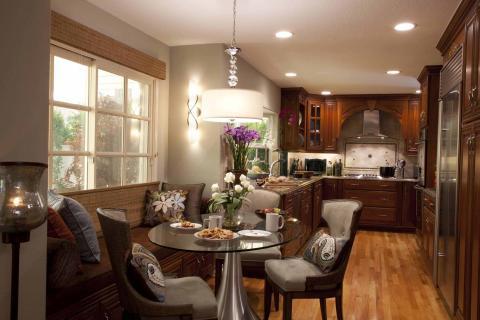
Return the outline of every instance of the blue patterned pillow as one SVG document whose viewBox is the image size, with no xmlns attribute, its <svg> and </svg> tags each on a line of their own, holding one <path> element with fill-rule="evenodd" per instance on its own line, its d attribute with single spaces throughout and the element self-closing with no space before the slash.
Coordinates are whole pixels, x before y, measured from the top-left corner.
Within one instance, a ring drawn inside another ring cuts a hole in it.
<svg viewBox="0 0 480 320">
<path fill-rule="evenodd" d="M 310 240 L 305 250 L 303 255 L 304 259 L 315 264 L 324 272 L 330 272 L 333 268 L 344 246 L 348 239 L 344 238 L 336 238 L 329 235 L 322 230 L 319 230 Z"/>
<path fill-rule="evenodd" d="M 73 199 L 49 191 L 48 196 L 48 204 L 60 214 L 65 223 L 72 232 L 75 238 L 80 255 L 82 261 L 92 263 L 99 263 L 101 256 L 97 235 L 90 215 L 84 207 L 80 203 Z"/>
<path fill-rule="evenodd" d="M 152 300 L 156 300 L 163 303 L 165 300 L 165 293 L 164 289 L 165 285 L 165 280 L 159 263 L 155 256 L 148 250 L 138 243 L 133 243 L 127 268 L 129 277 L 131 282 L 142 295 Z"/>
</svg>

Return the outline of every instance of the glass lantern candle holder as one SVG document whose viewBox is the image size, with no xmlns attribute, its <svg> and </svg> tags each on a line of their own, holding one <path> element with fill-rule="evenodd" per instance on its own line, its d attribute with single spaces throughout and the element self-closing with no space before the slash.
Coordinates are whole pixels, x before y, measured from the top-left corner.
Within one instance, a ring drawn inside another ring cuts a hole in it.
<svg viewBox="0 0 480 320">
<path fill-rule="evenodd" d="M 5 233 L 16 233 L 29 231 L 43 224 L 46 218 L 47 209 L 47 205 L 40 192 L 40 181 L 47 165 L 41 163 L 23 162 L 0 162 L 0 232 Z"/>
</svg>

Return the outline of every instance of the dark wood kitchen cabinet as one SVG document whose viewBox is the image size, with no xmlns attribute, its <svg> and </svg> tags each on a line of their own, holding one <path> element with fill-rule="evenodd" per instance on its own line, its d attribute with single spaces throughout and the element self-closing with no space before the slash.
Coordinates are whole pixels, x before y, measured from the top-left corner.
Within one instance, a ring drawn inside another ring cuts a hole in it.
<svg viewBox="0 0 480 320">
<path fill-rule="evenodd" d="M 434 256 L 435 252 L 434 250 L 435 232 L 435 214 L 431 210 L 424 208 L 422 223 L 422 227 L 423 233 L 422 232 L 423 239 L 422 244 L 424 251 L 424 255 L 426 262 L 427 269 L 431 276 L 433 274 Z"/>
<path fill-rule="evenodd" d="M 324 121 L 321 120 L 324 115 L 325 102 L 317 100 L 310 99 L 308 103 L 308 112 L 307 147 L 307 151 L 315 151 L 322 152 L 324 149 Z"/>
<path fill-rule="evenodd" d="M 287 89 L 282 89 L 281 96 L 280 128 L 280 145 L 282 150 L 295 151 L 306 151 L 306 139 L 308 104 L 308 93 L 302 88 L 289 88 Z"/>
<path fill-rule="evenodd" d="M 324 140 L 323 151 L 330 152 L 337 152 L 337 141 L 340 133 L 339 126 L 339 114 L 336 100 L 326 100 L 324 105 L 323 120 L 323 138 Z"/>
<path fill-rule="evenodd" d="M 421 222 L 421 241 L 420 245 L 422 250 L 423 256 L 425 259 L 427 269 L 431 276 L 433 274 L 434 258 L 435 250 L 434 252 L 435 234 L 435 216 L 436 218 L 435 210 L 435 198 L 431 197 L 431 196 L 424 192 L 421 201 L 422 205 Z"/>
<path fill-rule="evenodd" d="M 357 200 L 362 202 L 364 207 L 360 221 L 360 226 L 369 229 L 378 229 L 393 230 L 413 232 L 416 228 L 416 213 L 415 215 L 416 201 L 414 188 L 414 182 L 406 181 L 365 180 L 360 179 L 345 179 L 343 182 L 342 198 Z"/>
<path fill-rule="evenodd" d="M 459 270 L 458 287 L 458 309 L 465 318 L 476 319 L 480 316 L 479 304 L 480 296 L 479 278 L 480 268 L 480 218 L 479 214 L 480 210 L 480 165 L 480 119 L 474 122 L 464 125 L 462 129 L 461 142 L 460 170 L 459 185 L 458 240 L 458 266 Z"/>
<path fill-rule="evenodd" d="M 436 128 L 432 128 L 438 121 L 438 100 L 439 96 L 440 74 L 442 67 L 441 65 L 427 65 L 422 70 L 417 79 L 419 81 L 421 93 L 420 92 L 419 111 L 419 122 L 420 128 L 427 128 L 431 131 L 436 131 Z"/>
<path fill-rule="evenodd" d="M 337 199 L 341 197 L 342 195 L 341 188 L 342 190 L 342 180 L 340 179 L 325 179 L 323 182 L 323 190 L 322 194 L 323 196 L 323 200 Z"/>
<path fill-rule="evenodd" d="M 318 182 L 314 184 L 313 191 L 313 200 L 312 225 L 314 230 L 320 226 L 321 220 L 322 208 L 323 194 L 322 196 L 323 190 L 323 183 L 322 181 L 318 181 Z"/>
<path fill-rule="evenodd" d="M 307 120 L 308 125 L 307 128 L 307 151 L 314 152 L 335 152 L 337 149 L 337 142 L 339 134 L 339 115 L 336 101 L 332 100 L 324 101 L 310 98 L 309 101 Z"/>
<path fill-rule="evenodd" d="M 406 111 L 404 111 L 404 120 L 403 131 L 405 142 L 405 153 L 408 155 L 416 155 L 418 151 L 418 144 L 420 129 L 420 104 L 419 100 L 409 100 L 406 106 Z"/>
<path fill-rule="evenodd" d="M 425 151 L 424 155 L 425 159 L 425 187 L 430 188 L 435 188 L 436 161 L 437 155 L 438 126 L 439 106 L 440 73 L 442 69 L 442 65 L 427 65 L 422 70 L 418 78 L 421 86 L 420 103 L 420 127 L 424 132 L 425 146 Z"/>
<path fill-rule="evenodd" d="M 480 104 L 479 100 L 480 72 L 480 0 L 462 0 L 439 41 L 437 47 L 442 54 L 446 70 L 450 62 L 456 59 L 461 61 L 460 66 L 461 74 L 456 76 L 459 72 L 449 72 L 456 77 L 444 77 L 442 73 L 441 95 L 454 88 L 453 84 L 462 82 L 460 107 L 461 111 L 461 123 L 459 137 L 459 172 L 457 188 L 458 208 L 456 225 L 457 251 L 457 258 L 455 286 L 456 303 L 453 307 L 453 313 L 456 319 L 468 320 L 480 318 L 480 224 Z M 444 79 L 448 81 L 448 85 L 444 85 Z"/>
<path fill-rule="evenodd" d="M 469 121 L 480 117 L 479 93 L 478 93 L 480 82 L 479 71 L 480 63 L 479 65 L 480 53 L 479 51 L 480 47 L 480 41 L 479 37 L 480 33 L 480 27 L 479 18 L 480 14 L 478 8 L 476 8 L 474 14 L 467 23 L 465 29 L 464 54 L 464 70 L 463 74 L 464 80 L 464 88 L 463 93 L 464 97 L 463 101 L 462 116 L 464 121 Z"/>
</svg>

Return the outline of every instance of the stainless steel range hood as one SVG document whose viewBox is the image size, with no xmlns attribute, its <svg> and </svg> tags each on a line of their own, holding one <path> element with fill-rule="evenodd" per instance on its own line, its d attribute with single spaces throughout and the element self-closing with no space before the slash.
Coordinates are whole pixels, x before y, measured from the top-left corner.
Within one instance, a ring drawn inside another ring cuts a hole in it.
<svg viewBox="0 0 480 320">
<path fill-rule="evenodd" d="M 363 113 L 363 130 L 362 137 L 375 138 L 381 138 L 383 139 L 388 136 L 381 134 L 380 129 L 380 114 L 379 110 L 365 110 Z"/>
</svg>

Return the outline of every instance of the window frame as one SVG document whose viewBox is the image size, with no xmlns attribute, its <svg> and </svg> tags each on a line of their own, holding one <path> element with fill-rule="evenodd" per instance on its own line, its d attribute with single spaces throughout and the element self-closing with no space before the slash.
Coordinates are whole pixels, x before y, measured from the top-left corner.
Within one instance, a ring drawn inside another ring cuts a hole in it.
<svg viewBox="0 0 480 320">
<path fill-rule="evenodd" d="M 88 190 L 139 184 L 151 182 L 153 178 L 157 160 L 156 143 L 154 132 L 157 109 L 155 98 L 156 79 L 150 76 L 71 47 L 52 42 L 50 49 L 49 125 L 48 158 L 49 168 L 53 168 L 53 156 L 86 156 L 86 162 L 84 176 L 86 180 L 80 190 Z M 53 100 L 54 84 L 54 56 L 56 56 L 88 66 L 89 73 L 88 78 L 89 83 L 88 90 L 88 105 L 80 105 Z M 53 151 L 53 132 L 52 128 L 54 107 L 59 107 L 74 110 L 87 111 L 87 118 L 85 131 L 86 151 Z M 98 107 L 98 73 L 100 69 L 123 77 L 124 90 L 123 95 L 123 112 L 107 110 Z M 98 114 L 118 116 L 122 118 L 122 152 L 100 152 L 96 150 L 97 118 Z M 120 185 L 114 185 L 106 187 L 96 187 L 95 161 L 99 157 L 115 157 L 121 159 L 121 168 Z M 147 152 L 127 152 L 126 139 L 127 134 L 126 125 L 128 119 L 135 119 L 147 122 L 148 127 L 147 138 Z M 147 85 L 148 91 L 148 112 L 147 116 L 128 114 L 128 79 Z M 147 163 L 145 177 L 145 181 L 138 183 L 126 184 L 126 159 L 130 157 L 146 158 Z M 48 170 L 48 184 L 50 188 L 53 184 L 53 170 Z M 65 192 L 74 192 L 78 190 L 66 190 Z"/>
</svg>

